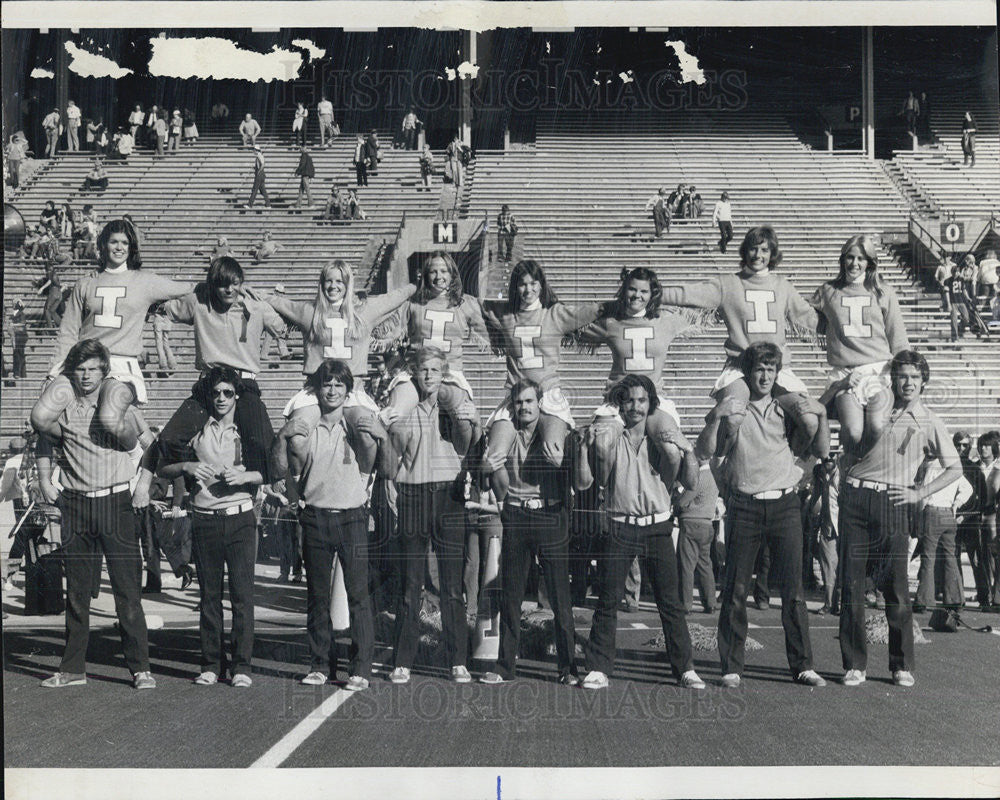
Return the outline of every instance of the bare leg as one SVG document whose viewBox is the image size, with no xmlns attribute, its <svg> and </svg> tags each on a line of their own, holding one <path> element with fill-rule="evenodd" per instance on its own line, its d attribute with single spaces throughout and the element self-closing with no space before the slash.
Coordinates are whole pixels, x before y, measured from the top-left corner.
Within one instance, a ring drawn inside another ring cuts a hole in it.
<svg viewBox="0 0 1000 800">
<path fill-rule="evenodd" d="M 70 379 L 65 376 L 61 375 L 55 377 L 44 389 L 41 395 L 31 410 L 30 421 L 33 428 L 38 432 L 54 440 L 58 440 L 61 434 L 58 422 L 59 417 L 75 396 Z"/>
<path fill-rule="evenodd" d="M 840 437 L 842 448 L 854 450 L 860 445 L 864 430 L 864 409 L 853 394 L 849 392 L 845 392 L 838 395 L 835 400 L 835 405 L 840 423 Z"/>
<path fill-rule="evenodd" d="M 724 418 L 719 430 L 715 457 L 721 457 L 728 451 L 740 427 L 744 414 L 733 414 Z M 743 402 L 745 411 L 745 404 L 750 400 L 750 392 L 749 387 L 743 379 L 735 381 L 719 391 L 716 395 L 716 406 L 731 398 L 735 398 Z"/>
<path fill-rule="evenodd" d="M 490 469 L 486 464 L 490 453 L 507 453 L 513 444 L 515 433 L 513 423 L 509 420 L 496 420 L 491 426 L 488 432 L 488 440 L 487 449 L 483 460 L 485 472 Z M 500 467 L 490 474 L 490 484 L 498 501 L 501 502 L 506 496 L 509 483 L 509 477 L 504 467 Z"/>
<path fill-rule="evenodd" d="M 393 409 L 396 413 L 396 419 L 401 419 L 406 417 L 417 405 L 419 401 L 419 397 L 415 386 L 412 381 L 403 381 L 395 386 L 390 395 L 388 407 Z"/>
<path fill-rule="evenodd" d="M 671 415 L 659 408 L 647 417 L 646 428 L 646 433 L 662 457 L 659 471 L 664 484 L 668 487 L 672 487 L 681 466 L 682 454 L 678 446 L 664 442 L 664 436 L 668 430 L 678 431 L 679 427 Z"/>
<path fill-rule="evenodd" d="M 438 396 L 439 407 L 448 415 L 452 423 L 452 444 L 458 454 L 464 458 L 473 442 L 478 421 L 476 408 L 472 400 L 464 390 L 454 384 L 442 383 Z"/>
<path fill-rule="evenodd" d="M 819 418 L 822 410 L 814 400 L 806 395 L 784 391 L 779 388 L 775 390 L 775 398 L 795 425 L 795 432 L 792 436 L 789 445 L 793 453 L 799 456 L 806 455 L 819 429 Z"/>
<path fill-rule="evenodd" d="M 561 466 L 563 460 L 565 440 L 569 430 L 568 424 L 558 417 L 542 412 L 539 417 L 538 425 L 544 448 L 546 460 L 556 467 Z"/>
<path fill-rule="evenodd" d="M 289 474 L 297 477 L 301 474 L 309 449 L 309 436 L 298 435 L 289 437 L 287 441 L 288 449 L 288 464 Z M 321 415 L 320 409 L 318 405 L 296 408 L 289 417 L 290 421 L 302 420 L 308 425 L 310 433 L 319 420 Z"/>
<path fill-rule="evenodd" d="M 113 378 L 106 378 L 103 382 L 99 391 L 96 413 L 98 424 L 114 438 L 123 450 L 132 450 L 137 445 L 137 436 L 133 426 L 126 422 L 125 416 L 128 409 L 135 401 L 135 393 L 132 387 Z"/>
</svg>

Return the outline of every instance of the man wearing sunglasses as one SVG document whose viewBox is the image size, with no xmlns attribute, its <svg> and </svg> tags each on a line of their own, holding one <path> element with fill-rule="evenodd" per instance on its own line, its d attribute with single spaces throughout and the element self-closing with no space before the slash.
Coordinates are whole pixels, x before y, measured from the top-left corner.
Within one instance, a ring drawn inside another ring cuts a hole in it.
<svg viewBox="0 0 1000 800">
<path fill-rule="evenodd" d="M 223 648 L 223 571 L 228 568 L 233 620 L 231 634 L 232 666 L 232 686 L 238 688 L 251 687 L 251 659 L 254 635 L 254 571 L 257 543 L 253 496 L 257 486 L 265 481 L 261 471 L 247 468 L 247 444 L 242 438 L 234 420 L 236 405 L 243 385 L 235 369 L 217 366 L 210 369 L 196 385 L 195 392 L 209 412 L 209 419 L 189 443 L 187 449 L 195 458 L 186 461 L 162 459 L 158 471 L 160 477 L 170 480 L 180 476 L 185 477 L 191 504 L 193 550 L 200 588 L 201 673 L 193 681 L 199 685 L 213 685 L 226 673 L 226 660 Z"/>
</svg>

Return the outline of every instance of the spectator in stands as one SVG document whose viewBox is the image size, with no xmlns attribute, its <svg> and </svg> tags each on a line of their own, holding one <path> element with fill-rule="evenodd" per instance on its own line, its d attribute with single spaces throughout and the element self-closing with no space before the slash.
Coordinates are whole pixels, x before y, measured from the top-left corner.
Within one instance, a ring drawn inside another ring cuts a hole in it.
<svg viewBox="0 0 1000 800">
<path fill-rule="evenodd" d="M 669 234 L 670 222 L 670 215 L 667 205 L 667 191 L 665 187 L 661 187 L 646 203 L 644 210 L 648 212 L 651 211 L 654 224 L 656 238 L 660 238 L 665 230 Z"/>
<path fill-rule="evenodd" d="M 300 207 L 304 195 L 306 199 L 306 207 L 311 209 L 312 205 L 310 187 L 311 180 L 315 177 L 315 166 L 304 140 L 300 148 L 300 158 L 294 174 L 299 177 L 299 186 L 297 198 L 295 204 L 296 209 Z M 298 106 L 302 107 L 301 102 Z"/>
<path fill-rule="evenodd" d="M 17 131 L 10 138 L 7 149 L 8 182 L 13 189 L 19 188 L 20 184 L 20 173 L 21 165 L 27 154 L 28 150 L 27 142 L 23 132 Z"/>
<path fill-rule="evenodd" d="M 65 202 L 58 207 L 58 223 L 57 227 L 60 237 L 68 240 L 72 242 L 74 231 L 75 233 L 76 216 L 69 202 Z"/>
<path fill-rule="evenodd" d="M 961 142 L 964 159 L 963 164 L 969 166 L 975 167 L 975 144 L 977 129 L 975 120 L 971 112 L 965 111 L 962 124 L 962 137 Z"/>
<path fill-rule="evenodd" d="M 692 185 L 686 189 L 682 204 L 682 215 L 686 218 L 696 218 L 702 216 L 704 209 L 704 202 L 701 196 L 696 190 L 696 186 Z"/>
<path fill-rule="evenodd" d="M 175 109 L 171 118 L 168 124 L 168 151 L 179 151 L 179 148 L 184 126 L 183 118 L 179 109 Z"/>
<path fill-rule="evenodd" d="M 907 98 L 904 103 L 900 113 L 905 119 L 908 132 L 911 134 L 916 134 L 916 121 L 920 114 L 920 107 L 919 102 L 914 95 L 913 91 L 910 91 Z"/>
<path fill-rule="evenodd" d="M 270 208 L 270 201 L 266 186 L 266 176 L 264 156 L 261 147 L 257 145 L 253 145 L 255 156 L 253 168 L 254 179 L 249 199 L 246 208 L 252 208 L 258 193 L 262 195 L 265 203 L 265 207 Z"/>
<path fill-rule="evenodd" d="M 73 244 L 73 255 L 76 260 L 97 260 L 97 220 L 92 207 L 88 204 L 84 208 L 76 233 L 76 240 Z"/>
<path fill-rule="evenodd" d="M 369 174 L 373 175 L 378 175 L 378 163 L 382 160 L 381 147 L 376 129 L 372 129 L 369 133 L 366 140 L 366 147 L 367 153 Z"/>
<path fill-rule="evenodd" d="M 185 108 L 183 114 L 183 142 L 194 144 L 199 139 L 199 133 L 194 114 L 190 109 Z"/>
<path fill-rule="evenodd" d="M 967 306 L 969 327 L 973 330 L 978 338 L 985 336 L 989 339 L 989 330 L 979 312 L 977 304 L 977 270 L 973 254 L 967 254 L 964 259 L 961 271 L 966 290 L 965 295 L 965 301 Z"/>
<path fill-rule="evenodd" d="M 667 200 L 666 206 L 670 217 L 681 216 L 681 205 L 687 189 L 687 183 L 679 183 L 675 191 L 671 192 Z"/>
<path fill-rule="evenodd" d="M 240 123 L 239 130 L 244 146 L 256 146 L 256 140 L 261 132 L 261 128 L 258 122 L 253 118 L 251 113 L 246 113 L 244 120 Z"/>
<path fill-rule="evenodd" d="M 319 123 L 320 143 L 320 147 L 324 147 L 331 145 L 340 131 L 335 132 L 334 110 L 331 102 L 323 95 L 317 106 L 317 111 Z M 329 137 L 329 145 L 326 138 Z"/>
<path fill-rule="evenodd" d="M 70 263 L 72 259 L 71 255 L 61 250 L 59 237 L 57 233 L 53 231 L 49 231 L 46 235 L 45 239 L 40 248 L 40 256 L 48 263 L 58 265 L 62 265 Z"/>
<path fill-rule="evenodd" d="M 919 107 L 918 122 L 917 126 L 918 134 L 926 140 L 930 140 L 932 136 L 930 124 L 930 116 L 931 108 L 927 93 L 922 91 L 918 100 Z"/>
<path fill-rule="evenodd" d="M 947 259 L 943 259 L 936 268 L 933 279 L 934 288 L 939 292 L 942 303 L 941 307 L 943 311 L 950 311 L 950 304 L 949 289 L 946 284 L 954 266 Z"/>
<path fill-rule="evenodd" d="M 48 114 L 44 118 L 42 122 L 42 126 L 45 133 L 47 143 L 45 153 L 47 158 L 55 157 L 57 152 L 59 135 L 62 127 L 60 113 L 57 106 Z"/>
<path fill-rule="evenodd" d="M 96 153 L 103 153 L 107 144 L 107 138 L 106 131 L 102 116 L 95 119 L 87 119 L 85 127 L 87 148 Z"/>
<path fill-rule="evenodd" d="M 264 230 L 261 241 L 253 244 L 248 249 L 247 253 L 252 256 L 253 263 L 257 264 L 273 255 L 283 247 L 280 243 L 273 241 L 271 232 L 268 230 Z"/>
<path fill-rule="evenodd" d="M 152 105 L 149 111 L 146 120 L 146 140 L 150 149 L 157 149 L 157 143 L 156 122 L 159 117 L 159 110 L 157 105 Z"/>
<path fill-rule="evenodd" d="M 359 199 L 356 190 L 352 188 L 347 190 L 347 218 L 353 220 L 363 220 L 367 219 L 367 215 L 360 205 Z"/>
<path fill-rule="evenodd" d="M 723 191 L 720 198 L 714 207 L 712 220 L 713 224 L 718 226 L 720 233 L 719 248 L 721 253 L 726 253 L 728 243 L 733 239 L 732 210 L 728 192 Z"/>
<path fill-rule="evenodd" d="M 463 154 L 465 146 L 459 133 L 456 133 L 453 139 L 449 144 L 446 151 L 447 159 L 445 170 L 445 176 L 450 178 L 452 183 L 457 187 L 463 186 L 464 180 L 464 169 Z"/>
<path fill-rule="evenodd" d="M 220 102 L 213 105 L 211 112 L 211 119 L 214 121 L 219 121 L 227 119 L 230 115 L 230 111 L 227 105 L 222 102 Z"/>
<path fill-rule="evenodd" d="M 43 209 L 40 214 L 39 223 L 43 230 L 52 231 L 58 235 L 59 231 L 58 212 L 53 201 L 49 200 L 45 202 Z"/>
<path fill-rule="evenodd" d="M 970 321 L 968 309 L 969 289 L 957 264 L 953 264 L 951 268 L 951 276 L 944 282 L 947 289 L 950 307 L 951 331 L 950 341 L 955 342 L 960 338 L 964 338 L 966 329 L 969 325 Z"/>
<path fill-rule="evenodd" d="M 130 114 L 128 118 L 128 123 L 130 127 L 130 132 L 134 142 L 138 142 L 138 134 L 144 123 L 146 117 L 142 109 L 142 105 L 137 103 L 134 110 Z"/>
<path fill-rule="evenodd" d="M 117 160 L 125 161 L 133 151 L 134 147 L 134 140 L 131 134 L 123 128 L 119 128 L 113 137 L 110 157 Z"/>
<path fill-rule="evenodd" d="M 36 258 L 40 248 L 44 235 L 43 229 L 40 225 L 36 225 L 32 228 L 26 230 L 26 234 L 19 250 L 19 255 L 26 260 L 30 260 Z"/>
<path fill-rule="evenodd" d="M 209 264 L 219 258 L 226 257 L 234 257 L 235 253 L 229 245 L 227 237 L 220 235 L 217 239 L 216 245 L 209 254 Z"/>
<path fill-rule="evenodd" d="M 158 368 L 158 377 L 162 378 L 167 377 L 177 369 L 177 360 L 169 340 L 169 335 L 173 328 L 173 323 L 166 314 L 163 304 L 161 303 L 154 306 L 153 323 L 154 340 L 157 356 Z"/>
<path fill-rule="evenodd" d="M 419 157 L 419 161 L 421 176 L 422 188 L 427 191 L 431 191 L 432 183 L 432 176 L 434 165 L 434 157 L 429 144 L 425 144 L 423 149 Z M 417 191 L 421 191 L 420 186 Z"/>
<path fill-rule="evenodd" d="M 102 159 L 98 157 L 94 159 L 91 170 L 85 178 L 82 191 L 87 192 L 95 192 L 99 193 L 103 192 L 108 188 L 109 180 Z"/>
<path fill-rule="evenodd" d="M 79 138 L 79 130 L 81 123 L 81 113 L 80 109 L 73 100 L 69 100 L 66 112 L 67 151 L 77 151 L 80 149 Z"/>
<path fill-rule="evenodd" d="M 26 346 L 28 337 L 27 328 L 27 322 L 23 300 L 16 299 L 10 313 L 4 315 L 6 333 L 11 343 L 12 351 L 12 368 L 10 376 L 16 379 L 26 377 Z"/>
<path fill-rule="evenodd" d="M 418 126 L 423 124 L 417 117 L 411 106 L 402 121 L 402 133 L 404 148 L 407 150 L 417 150 L 417 142 Z"/>
<path fill-rule="evenodd" d="M 293 143 L 297 144 L 304 148 L 306 141 L 306 122 L 308 115 L 308 111 L 302 102 L 298 102 L 296 108 L 292 125 Z"/>
<path fill-rule="evenodd" d="M 357 186 L 368 186 L 368 175 L 369 159 L 367 143 L 363 134 L 358 132 L 355 147 L 353 161 L 356 171 L 356 180 Z"/>
<path fill-rule="evenodd" d="M 988 250 L 979 265 L 977 279 L 978 287 L 985 296 L 984 311 L 990 311 L 992 298 L 997 295 L 998 273 L 1000 269 L 1000 263 L 994 250 Z"/>
<path fill-rule="evenodd" d="M 163 157 L 167 140 L 169 127 L 167 123 L 165 110 L 159 110 L 154 124 L 156 153 L 156 157 Z"/>
<path fill-rule="evenodd" d="M 340 220 L 345 218 L 346 214 L 346 194 L 336 183 L 331 189 L 331 193 L 325 204 L 322 216 L 322 219 L 331 220 Z"/>
<path fill-rule="evenodd" d="M 518 227 L 515 219 L 510 210 L 509 205 L 503 204 L 497 219 L 498 241 L 498 258 L 505 263 L 511 261 L 515 239 L 518 231 Z"/>
</svg>

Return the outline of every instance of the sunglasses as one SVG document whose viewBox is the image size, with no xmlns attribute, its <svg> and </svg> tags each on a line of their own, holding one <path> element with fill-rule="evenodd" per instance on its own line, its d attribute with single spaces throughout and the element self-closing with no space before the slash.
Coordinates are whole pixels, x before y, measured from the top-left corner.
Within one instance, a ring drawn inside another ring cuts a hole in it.
<svg viewBox="0 0 1000 800">
<path fill-rule="evenodd" d="M 214 389 L 210 392 L 212 397 L 223 397 L 227 399 L 232 399 L 235 395 L 235 390 L 231 389 Z"/>
</svg>

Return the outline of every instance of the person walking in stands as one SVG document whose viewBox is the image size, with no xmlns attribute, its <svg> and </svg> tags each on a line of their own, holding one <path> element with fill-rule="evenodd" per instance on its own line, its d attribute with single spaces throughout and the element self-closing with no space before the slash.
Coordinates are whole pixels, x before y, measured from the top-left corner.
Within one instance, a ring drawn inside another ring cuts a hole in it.
<svg viewBox="0 0 1000 800">
<path fill-rule="evenodd" d="M 199 139 L 199 133 L 194 113 L 186 107 L 183 112 L 183 142 L 194 144 Z"/>
<path fill-rule="evenodd" d="M 931 105 L 926 92 L 921 91 L 918 101 L 919 105 L 919 112 L 917 128 L 919 135 L 927 141 L 932 140 L 931 123 L 930 119 L 931 109 Z"/>
<path fill-rule="evenodd" d="M 626 577 L 634 558 L 638 555 L 651 582 L 665 640 L 665 647 L 675 679 L 683 688 L 704 689 L 705 684 L 694 670 L 691 642 L 679 589 L 677 561 L 671 539 L 672 534 L 670 489 L 674 478 L 664 479 L 658 450 L 650 447 L 646 430 L 648 413 L 657 407 L 657 393 L 651 380 L 643 375 L 628 375 L 611 390 L 611 400 L 618 407 L 625 426 L 617 436 L 603 436 L 591 427 L 584 435 L 577 454 L 580 475 L 577 482 L 580 490 L 593 482 L 587 451 L 593 445 L 597 483 L 604 488 L 609 527 L 605 551 L 598 557 L 599 595 L 585 652 L 588 672 L 583 682 L 584 689 L 606 689 L 614 667 L 617 614 L 625 589 Z M 684 453 L 680 481 L 689 490 L 696 485 L 698 465 L 691 445 L 679 431 L 671 435 L 673 444 Z"/>
<path fill-rule="evenodd" d="M 931 375 L 926 359 L 917 351 L 905 350 L 893 356 L 890 369 L 891 387 L 874 401 L 881 412 L 878 417 L 866 415 L 865 435 L 858 453 L 859 459 L 847 469 L 840 499 L 841 571 L 843 577 L 840 640 L 845 686 L 856 686 L 866 681 L 867 651 L 865 616 L 865 575 L 870 575 L 885 598 L 885 612 L 889 630 L 889 668 L 896 686 L 913 686 L 914 642 L 907 572 L 910 519 L 917 504 L 943 490 L 962 476 L 962 468 L 953 442 L 940 418 L 923 404 L 922 395 Z M 928 451 L 934 454 L 943 471 L 932 480 L 915 487 L 917 473 Z"/>
<path fill-rule="evenodd" d="M 927 498 L 921 506 L 917 520 L 918 542 L 921 554 L 917 590 L 912 607 L 913 613 L 918 614 L 935 605 L 935 590 L 937 564 L 941 563 L 943 568 L 942 607 L 957 610 L 961 607 L 963 601 L 956 547 L 957 525 L 956 510 L 964 505 L 972 495 L 973 489 L 966 479 L 962 477 Z M 937 464 L 937 455 L 928 449 L 915 477 L 915 486 L 929 484 L 942 471 Z"/>
<path fill-rule="evenodd" d="M 144 126 L 145 116 L 141 104 L 137 103 L 134 110 L 130 114 L 128 118 L 128 123 L 130 127 L 130 132 L 137 145 L 139 141 L 139 129 Z"/>
<path fill-rule="evenodd" d="M 223 586 L 224 568 L 228 570 L 232 615 L 231 646 L 232 687 L 245 688 L 252 686 L 251 668 L 254 634 L 254 567 L 257 549 L 257 527 L 253 498 L 257 486 L 265 482 L 265 474 L 255 468 L 249 445 L 241 436 L 234 419 L 239 398 L 245 389 L 237 372 L 230 367 L 214 366 L 202 377 L 194 390 L 208 409 L 209 418 L 186 446 L 185 460 L 162 459 L 156 474 L 169 481 L 184 476 L 191 503 L 193 553 L 200 591 L 201 673 L 193 680 L 196 685 L 212 685 L 227 674 L 223 643 Z M 271 440 L 257 443 L 270 449 Z"/>
<path fill-rule="evenodd" d="M 901 112 L 905 119 L 908 133 L 912 134 L 916 134 L 916 122 L 920 114 L 920 107 L 919 102 L 912 91 L 910 91 L 905 101 Z"/>
<path fill-rule="evenodd" d="M 356 180 L 357 186 L 368 186 L 368 150 L 364 135 L 358 132 L 357 136 L 353 159 L 356 172 Z"/>
<path fill-rule="evenodd" d="M 411 106 L 402 121 L 402 133 L 404 148 L 411 151 L 417 149 L 417 129 L 422 123 L 417 117 Z"/>
<path fill-rule="evenodd" d="M 81 123 L 81 113 L 80 109 L 73 100 L 69 100 L 66 111 L 67 151 L 77 151 L 80 149 L 79 142 L 79 130 Z"/>
<path fill-rule="evenodd" d="M 841 440 L 845 449 L 852 450 L 860 444 L 864 428 L 864 414 L 878 412 L 869 405 L 870 398 L 887 388 L 889 363 L 893 355 L 910 347 L 896 292 L 882 278 L 878 270 L 877 248 L 870 236 L 859 234 L 849 238 L 842 247 L 838 277 L 819 286 L 809 301 L 821 316 L 817 331 L 826 337 L 827 360 L 831 368 L 828 386 L 819 403 L 833 407 L 841 424 Z"/>
<path fill-rule="evenodd" d="M 266 177 L 265 162 L 263 152 L 260 146 L 254 144 L 253 149 L 255 155 L 253 169 L 253 183 L 247 206 L 248 209 L 253 207 L 255 201 L 258 193 L 263 197 L 266 209 L 270 207 L 270 201 L 266 186 Z"/>
<path fill-rule="evenodd" d="M 515 219 L 510 210 L 509 205 L 503 204 L 497 219 L 498 237 L 498 258 L 507 264 L 511 261 L 514 245 L 515 238 L 518 231 L 518 227 Z"/>
<path fill-rule="evenodd" d="M 331 146 L 336 136 L 334 132 L 334 111 L 332 103 L 323 95 L 317 106 L 317 113 L 319 122 L 320 144 L 320 148 L 324 147 Z M 329 136 L 329 143 L 326 141 Z"/>
<path fill-rule="evenodd" d="M 225 366 L 236 371 L 242 383 L 237 404 L 235 421 L 247 455 L 244 461 L 247 469 L 262 472 L 268 484 L 272 482 L 268 448 L 274 436 L 268 412 L 261 399 L 256 377 L 261 370 L 260 345 L 264 328 L 283 335 L 285 324 L 269 304 L 243 293 L 244 273 L 238 262 L 232 257 L 222 257 L 212 262 L 205 282 L 197 285 L 193 292 L 165 303 L 164 308 L 170 321 L 193 325 L 195 336 L 195 366 L 204 376 L 212 367 Z M 174 452 L 185 447 L 206 422 L 208 413 L 204 394 L 199 390 L 186 399 L 163 428 L 159 438 L 161 453 L 175 461 L 181 459 Z"/>
<path fill-rule="evenodd" d="M 500 557 L 500 628 L 499 657 L 494 670 L 486 672 L 480 679 L 482 683 L 497 684 L 514 679 L 521 624 L 521 607 L 529 574 L 536 558 L 540 565 L 554 616 L 554 634 L 560 683 L 571 686 L 580 685 L 574 658 L 574 625 L 570 592 L 568 535 L 569 495 L 572 458 L 567 457 L 561 466 L 554 466 L 546 460 L 538 427 L 542 391 L 538 384 L 525 378 L 509 388 L 516 433 L 509 452 L 494 451 L 489 456 L 493 470 L 504 468 L 509 478 L 507 494 L 496 498 L 502 509 L 503 541 Z"/>
<path fill-rule="evenodd" d="M 715 537 L 712 522 L 719 497 L 719 490 L 707 459 L 699 463 L 696 485 L 688 490 L 681 486 L 676 490 L 674 511 L 679 527 L 677 546 L 677 556 L 681 599 L 686 613 L 693 610 L 695 577 L 697 576 L 700 587 L 702 605 L 705 613 L 714 613 L 716 604 L 716 587 L 711 561 L 711 548 Z"/>
<path fill-rule="evenodd" d="M 8 182 L 12 188 L 16 190 L 20 187 L 20 175 L 21 165 L 27 155 L 28 147 L 26 139 L 24 135 L 20 130 L 11 135 L 7 150 Z"/>
<path fill-rule="evenodd" d="M 723 687 L 736 688 L 741 684 L 748 627 L 746 605 L 750 579 L 762 542 L 766 542 L 771 554 L 771 568 L 779 573 L 786 655 L 794 682 L 818 688 L 826 683 L 813 669 L 808 618 L 802 583 L 802 513 L 797 488 L 803 473 L 792 451 L 792 422 L 775 396 L 775 385 L 782 366 L 782 350 L 776 343 L 763 341 L 749 345 L 740 356 L 740 366 L 751 396 L 735 434 L 715 465 L 727 511 L 725 577 L 722 591 L 718 635 Z M 710 411 L 697 445 L 699 456 L 707 458 L 718 452 L 717 442 L 720 425 L 739 401 L 733 397 Z M 829 454 L 829 430 L 824 409 L 820 409 L 819 427 L 808 445 L 810 453 L 824 459 Z"/>
<path fill-rule="evenodd" d="M 381 148 L 376 130 L 372 128 L 366 140 L 366 153 L 369 173 L 374 176 L 378 176 L 379 162 L 383 159 L 380 152 Z"/>
<path fill-rule="evenodd" d="M 419 158 L 422 186 L 423 190 L 431 191 L 432 185 L 432 175 L 434 167 L 434 157 L 429 144 L 425 144 Z M 421 190 L 418 186 L 418 191 Z"/>
<path fill-rule="evenodd" d="M 307 582 L 307 625 L 310 653 L 310 668 L 302 683 L 308 685 L 322 685 L 336 675 L 336 660 L 332 656 L 332 632 L 330 616 L 331 573 L 334 557 L 338 558 L 343 570 L 349 608 L 351 635 L 349 676 L 344 688 L 355 691 L 367 689 L 371 678 L 374 643 L 373 607 L 368 588 L 368 483 L 379 455 L 379 473 L 389 474 L 395 467 L 395 456 L 383 426 L 372 417 L 366 418 L 361 429 L 350 430 L 344 418 L 344 404 L 354 390 L 354 377 L 346 362 L 326 358 L 306 381 L 317 402 L 321 417 L 313 427 L 301 419 L 287 423 L 289 447 L 306 453 L 298 474 L 292 475 L 303 506 L 299 516 L 303 532 L 303 553 Z"/>
<path fill-rule="evenodd" d="M 390 427 L 390 440 L 400 458 L 397 474 L 387 473 L 386 478 L 395 479 L 398 493 L 399 543 L 403 589 L 398 602 L 394 637 L 394 667 L 389 679 L 396 684 L 407 684 L 418 644 L 420 600 L 427 560 L 428 542 L 432 542 L 437 556 L 443 636 L 452 681 L 468 684 L 472 679 L 466 664 L 468 641 L 465 610 L 462 598 L 465 532 L 463 504 L 453 497 L 453 484 L 460 471 L 466 448 L 453 444 L 451 428 L 439 413 L 438 392 L 449 367 L 444 353 L 436 347 L 426 346 L 411 354 L 410 372 L 418 394 L 418 403 L 409 414 L 395 420 Z"/>
<path fill-rule="evenodd" d="M 46 501 L 61 508 L 66 577 L 66 644 L 58 672 L 41 682 L 47 689 L 86 684 L 85 662 L 89 637 L 89 614 L 95 573 L 99 574 L 102 556 L 106 561 L 126 661 L 136 689 L 154 689 L 157 684 L 150 671 L 146 622 L 141 603 L 141 557 L 129 487 L 137 469 L 129 453 L 108 443 L 94 428 L 102 387 L 110 369 L 108 349 L 95 339 L 84 339 L 74 344 L 61 364 L 70 393 L 48 434 L 61 447 L 61 493 L 51 484 L 52 451 L 48 441 L 40 440 L 37 461 L 40 492 Z M 135 408 L 127 408 L 123 415 L 136 441 L 140 425 Z"/>
<path fill-rule="evenodd" d="M 161 158 L 164 156 L 169 128 L 167 123 L 165 110 L 159 110 L 154 124 L 155 135 L 156 157 Z"/>
<path fill-rule="evenodd" d="M 448 145 L 446 151 L 447 158 L 446 169 L 446 175 L 450 177 L 453 184 L 457 187 L 463 186 L 464 180 L 464 173 L 463 154 L 465 146 L 459 133 L 456 133 L 454 138 Z"/>
<path fill-rule="evenodd" d="M 180 143 L 183 131 L 184 123 L 183 118 L 179 109 L 175 109 L 171 118 L 168 124 L 168 151 L 175 152 L 179 151 Z"/>
<path fill-rule="evenodd" d="M 812 333 L 818 324 L 818 313 L 805 301 L 788 280 L 775 272 L 783 257 L 774 229 L 766 225 L 749 229 L 740 247 L 740 273 L 717 276 L 702 283 L 663 288 L 662 303 L 717 311 L 723 317 L 727 330 L 727 339 L 724 345 L 728 361 L 710 394 L 718 405 L 733 397 L 739 398 L 740 404 L 730 407 L 739 415 L 749 395 L 749 387 L 737 364 L 741 352 L 751 344 L 761 341 L 773 342 L 781 348 L 784 367 L 776 380 L 776 397 L 795 423 L 801 439 L 793 444 L 794 451 L 804 450 L 817 434 L 820 406 L 809 397 L 807 386 L 787 366 L 790 359 L 785 337 L 789 328 Z M 735 418 L 723 423 L 719 444 L 720 451 L 725 449 L 739 422 Z"/>
<path fill-rule="evenodd" d="M 308 111 L 302 102 L 298 102 L 296 108 L 292 125 L 293 143 L 298 145 L 304 148 L 306 143 L 306 122 L 308 115 Z"/>
<path fill-rule="evenodd" d="M 299 177 L 299 185 L 297 198 L 295 204 L 296 209 L 300 207 L 304 195 L 306 199 L 306 207 L 311 209 L 312 203 L 310 189 L 310 184 L 315 175 L 315 166 L 307 146 L 304 142 L 300 148 L 300 158 L 295 170 L 294 174 Z"/>
<path fill-rule="evenodd" d="M 951 269 L 951 276 L 944 283 L 948 295 L 950 311 L 950 341 L 955 342 L 964 337 L 970 322 L 968 297 L 970 297 L 971 288 L 967 286 L 961 270 L 957 264 L 952 264 Z"/>
<path fill-rule="evenodd" d="M 973 115 L 968 110 L 963 115 L 961 144 L 964 159 L 963 165 L 975 167 L 975 145 L 977 129 L 976 123 Z"/>
<path fill-rule="evenodd" d="M 728 192 L 722 192 L 720 199 L 716 204 L 713 210 L 712 223 L 717 226 L 720 232 L 719 248 L 721 253 L 726 253 L 728 244 L 733 239 L 732 210 Z"/>
<path fill-rule="evenodd" d="M 45 152 L 46 158 L 52 158 L 56 156 L 58 145 L 58 141 L 62 127 L 60 113 L 57 106 L 48 114 L 44 118 L 42 122 L 42 126 L 45 133 L 47 143 Z"/>
<path fill-rule="evenodd" d="M 69 296 L 57 336 L 49 373 L 51 379 L 31 412 L 31 423 L 39 433 L 58 436 L 58 421 L 72 395 L 64 366 L 64 360 L 76 342 L 82 339 L 96 339 L 110 351 L 110 367 L 99 389 L 95 420 L 125 451 L 135 447 L 135 438 L 126 422 L 126 411 L 133 403 L 147 403 L 147 394 L 138 359 L 142 350 L 143 326 L 150 305 L 182 296 L 191 290 L 191 285 L 141 271 L 142 261 L 135 228 L 127 220 L 112 220 L 104 226 L 98 239 L 100 264 L 96 272 L 78 280 Z"/>
<path fill-rule="evenodd" d="M 46 265 L 45 273 L 37 292 L 45 295 L 45 303 L 42 314 L 43 325 L 54 328 L 59 328 L 62 317 L 57 310 L 62 302 L 62 285 L 56 264 L 51 262 Z M 63 256 L 68 260 L 68 256 Z"/>
<path fill-rule="evenodd" d="M 11 377 L 16 378 L 26 378 L 26 346 L 28 338 L 27 321 L 22 300 L 16 299 L 10 313 L 4 315 L 6 332 L 11 342 L 12 352 L 12 364 Z"/>
<path fill-rule="evenodd" d="M 261 132 L 261 128 L 258 122 L 253 118 L 251 113 L 246 113 L 244 120 L 240 123 L 239 130 L 244 146 L 256 147 L 256 140 Z"/>
<path fill-rule="evenodd" d="M 156 123 L 159 118 L 159 109 L 157 105 L 152 105 L 149 111 L 146 120 L 146 139 L 151 149 L 157 149 L 156 138 L 157 140 Z"/>
</svg>

